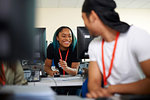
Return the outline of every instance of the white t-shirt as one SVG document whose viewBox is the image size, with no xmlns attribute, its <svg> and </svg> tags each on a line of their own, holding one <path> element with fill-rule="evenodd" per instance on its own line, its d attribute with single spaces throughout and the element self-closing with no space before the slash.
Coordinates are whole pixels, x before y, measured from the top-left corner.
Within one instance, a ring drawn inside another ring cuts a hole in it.
<svg viewBox="0 0 150 100">
<path fill-rule="evenodd" d="M 117 44 L 113 66 L 111 73 L 111 74 L 107 80 L 108 85 L 113 85 L 118 84 L 129 83 L 137 81 L 143 79 L 145 76 L 141 69 L 139 62 L 141 62 L 150 59 L 150 34 L 134 26 L 131 26 L 127 33 L 120 33 Z M 101 54 L 102 54 L 101 51 L 102 38 L 101 37 L 97 37 L 90 43 L 88 52 L 90 60 L 91 61 L 97 61 L 99 67 L 101 72 L 103 73 L 102 59 Z M 114 46 L 115 41 L 109 42 L 104 41 L 104 56 L 105 70 L 106 76 L 108 75 L 110 64 L 112 58 L 112 54 Z"/>
</svg>

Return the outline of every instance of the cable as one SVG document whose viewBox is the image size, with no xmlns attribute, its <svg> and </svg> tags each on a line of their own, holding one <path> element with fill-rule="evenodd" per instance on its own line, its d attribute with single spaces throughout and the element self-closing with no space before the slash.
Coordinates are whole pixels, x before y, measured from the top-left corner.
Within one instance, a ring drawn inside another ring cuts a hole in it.
<svg viewBox="0 0 150 100">
<path fill-rule="evenodd" d="M 56 92 L 57 89 L 57 83 L 54 78 L 53 76 L 52 78 L 54 82 L 56 87 L 55 90 Z"/>
<path fill-rule="evenodd" d="M 57 83 L 54 78 L 52 78 L 54 81 L 56 87 L 57 87 Z"/>
</svg>

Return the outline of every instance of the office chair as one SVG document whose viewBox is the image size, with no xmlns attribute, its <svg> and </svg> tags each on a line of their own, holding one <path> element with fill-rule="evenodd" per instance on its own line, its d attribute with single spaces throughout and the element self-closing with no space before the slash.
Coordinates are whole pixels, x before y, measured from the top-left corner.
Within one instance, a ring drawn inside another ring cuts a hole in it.
<svg viewBox="0 0 150 100">
<path fill-rule="evenodd" d="M 81 95 L 84 99 L 85 98 L 87 93 L 88 93 L 88 85 L 87 87 L 88 83 L 88 77 L 83 83 L 81 90 Z"/>
<path fill-rule="evenodd" d="M 88 77 L 83 83 L 81 90 L 81 95 L 84 99 L 85 98 L 87 93 L 88 93 Z M 104 87 L 103 80 L 102 78 L 101 88 L 102 87 Z"/>
</svg>

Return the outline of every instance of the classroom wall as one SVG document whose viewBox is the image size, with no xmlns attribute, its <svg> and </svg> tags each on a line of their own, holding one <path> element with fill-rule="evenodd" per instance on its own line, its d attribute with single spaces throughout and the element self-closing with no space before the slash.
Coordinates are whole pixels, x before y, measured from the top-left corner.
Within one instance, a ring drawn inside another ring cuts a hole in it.
<svg viewBox="0 0 150 100">
<path fill-rule="evenodd" d="M 83 21 L 81 17 L 81 9 L 77 8 L 38 8 L 36 12 L 36 20 L 35 27 L 46 27 L 46 39 L 48 40 L 48 44 L 51 40 L 52 42 L 53 35 L 57 28 L 63 25 L 69 26 L 73 31 L 75 34 L 76 36 L 76 27 L 79 26 L 83 26 Z"/>
<path fill-rule="evenodd" d="M 35 28 L 36 27 L 45 27 L 46 29 L 46 38 L 48 41 L 49 44 L 52 39 L 53 35 L 57 28 L 63 25 L 67 25 L 68 26 L 72 29 L 76 36 L 76 27 L 79 26 L 84 26 L 84 24 L 81 15 L 81 8 L 36 8 Z M 135 25 L 144 29 L 150 33 L 150 9 L 116 9 L 116 10 L 120 15 L 120 19 L 123 21 L 128 22 L 131 26 L 131 24 Z"/>
</svg>

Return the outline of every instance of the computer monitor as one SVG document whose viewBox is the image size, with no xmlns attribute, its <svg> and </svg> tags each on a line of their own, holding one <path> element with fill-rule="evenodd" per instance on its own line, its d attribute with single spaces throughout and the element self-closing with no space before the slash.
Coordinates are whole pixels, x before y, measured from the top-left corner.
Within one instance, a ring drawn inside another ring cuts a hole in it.
<svg viewBox="0 0 150 100">
<path fill-rule="evenodd" d="M 32 44 L 34 28 L 34 20 L 35 4 L 34 0 L 0 0 L 0 59 L 15 59 L 29 58 L 31 57 L 32 49 Z"/>
<path fill-rule="evenodd" d="M 35 34 L 34 46 L 32 47 L 34 47 L 33 50 L 34 50 L 33 55 L 33 59 L 45 61 L 46 57 L 46 50 L 47 46 L 46 39 L 46 28 L 36 28 L 35 31 L 36 29 Z"/>
<path fill-rule="evenodd" d="M 81 59 L 88 59 L 89 58 L 88 53 L 88 47 L 90 42 L 93 38 L 92 35 L 91 37 L 86 27 L 77 27 L 77 57 Z"/>
<path fill-rule="evenodd" d="M 46 58 L 46 50 L 47 46 L 46 37 L 46 28 L 35 28 L 35 33 L 33 39 L 34 40 L 33 45 L 33 54 L 31 59 L 26 59 L 22 60 L 22 64 L 25 65 L 23 64 L 28 65 L 35 65 L 40 64 L 41 66 L 44 62 Z"/>
</svg>

